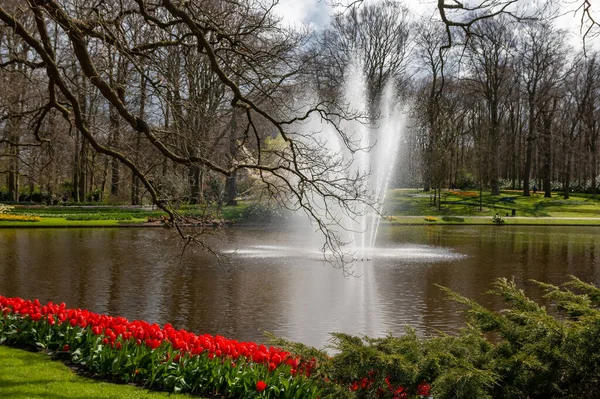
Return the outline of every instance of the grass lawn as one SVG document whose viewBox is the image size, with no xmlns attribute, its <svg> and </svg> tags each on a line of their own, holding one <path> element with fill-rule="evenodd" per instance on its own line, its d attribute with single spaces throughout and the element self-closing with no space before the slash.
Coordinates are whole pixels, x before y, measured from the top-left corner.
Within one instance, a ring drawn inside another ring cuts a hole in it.
<svg viewBox="0 0 600 399">
<path fill-rule="evenodd" d="M 41 221 L 33 222 L 9 221 L 0 221 L 0 227 L 58 227 L 117 227 L 125 225 L 138 224 L 146 223 L 147 219 L 116 220 L 68 220 L 64 218 L 51 218 L 43 217 Z"/>
<path fill-rule="evenodd" d="M 435 216 L 436 221 L 426 221 L 424 216 L 391 216 L 383 223 L 387 224 L 410 225 L 488 225 L 492 224 L 492 216 L 478 217 L 462 217 L 462 221 L 452 220 L 444 220 L 442 216 Z M 573 226 L 577 225 L 588 226 L 600 226 L 600 218 L 590 219 L 564 219 L 548 217 L 541 217 L 537 218 L 533 217 L 505 217 L 503 214 L 502 218 L 505 222 L 499 225 L 542 225 L 565 226 Z"/>
<path fill-rule="evenodd" d="M 46 353 L 36 353 L 0 345 L 0 398 L 23 399 L 127 399 L 191 398 L 193 396 L 149 391 L 139 387 L 103 382 L 77 375 L 65 365 L 58 361 L 53 361 Z"/>
<path fill-rule="evenodd" d="M 594 197 L 584 194 L 572 194 L 570 200 L 564 200 L 561 194 L 554 192 L 552 198 L 545 198 L 539 192 L 536 196 L 524 197 L 517 191 L 502 191 L 499 196 L 493 196 L 488 192 L 483 192 L 481 200 L 483 211 L 479 210 L 480 197 L 478 191 L 464 192 L 442 191 L 442 206 L 441 210 L 431 205 L 430 194 L 416 190 L 407 190 L 397 189 L 388 193 L 385 210 L 387 214 L 398 217 L 407 216 L 450 216 L 454 215 L 467 216 L 492 216 L 498 213 L 502 218 L 507 214 L 511 215 L 513 208 L 516 212 L 516 216 L 533 217 L 540 217 L 540 224 L 550 224 L 547 217 L 588 218 L 600 218 L 600 197 Z M 517 219 L 510 219 L 516 224 L 521 224 Z M 563 220 L 565 224 L 574 223 Z"/>
<path fill-rule="evenodd" d="M 40 216 L 43 220 L 35 222 L 31 222 L 0 220 L 0 227 L 33 227 L 37 228 L 44 227 L 117 227 L 125 225 L 142 225 L 151 217 L 158 218 L 167 214 L 159 210 L 154 210 L 131 207 L 124 207 L 100 205 L 101 206 L 18 206 L 10 213 L 18 215 Z M 250 203 L 240 201 L 237 206 L 223 206 L 218 214 L 216 208 L 208 211 L 216 219 L 222 218 L 227 221 L 238 221 Z M 178 210 L 182 215 L 193 215 L 201 217 L 208 213 L 203 207 L 187 205 Z"/>
</svg>

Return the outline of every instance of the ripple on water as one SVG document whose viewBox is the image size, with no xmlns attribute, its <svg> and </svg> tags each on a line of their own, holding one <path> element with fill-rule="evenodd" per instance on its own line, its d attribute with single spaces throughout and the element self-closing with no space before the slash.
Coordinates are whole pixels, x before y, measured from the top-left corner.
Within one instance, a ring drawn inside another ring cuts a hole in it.
<svg viewBox="0 0 600 399">
<path fill-rule="evenodd" d="M 420 261 L 429 263 L 439 261 L 448 261 L 461 259 L 467 256 L 466 255 L 447 248 L 424 245 L 410 245 L 412 246 L 383 247 L 369 248 L 366 252 L 372 252 L 372 257 L 369 257 L 368 261 L 380 259 L 400 259 L 404 261 Z M 221 250 L 221 253 L 231 256 L 243 258 L 272 258 L 283 257 L 304 258 L 312 260 L 320 260 L 323 256 L 323 252 L 313 248 L 308 247 L 304 248 L 302 247 L 267 245 L 253 245 L 243 248 Z M 363 253 L 362 248 L 356 248 L 348 252 L 349 256 L 358 257 L 354 254 L 359 254 Z M 360 261 L 363 259 L 354 259 Z"/>
</svg>

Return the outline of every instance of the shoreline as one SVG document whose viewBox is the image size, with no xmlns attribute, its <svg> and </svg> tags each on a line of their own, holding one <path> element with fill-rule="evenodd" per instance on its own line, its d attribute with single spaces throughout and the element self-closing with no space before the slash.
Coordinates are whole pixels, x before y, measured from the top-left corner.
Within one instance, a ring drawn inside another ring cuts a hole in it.
<svg viewBox="0 0 600 399">
<path fill-rule="evenodd" d="M 500 226 L 528 226 L 539 227 L 543 226 L 558 227 L 580 226 L 585 227 L 600 227 L 600 218 L 573 218 L 551 217 L 503 217 L 504 223 L 494 223 L 489 216 L 452 216 L 456 218 L 464 218 L 464 222 L 438 220 L 434 222 L 425 221 L 425 216 L 402 216 L 394 218 L 405 220 L 382 221 L 382 225 L 387 226 Z M 87 221 L 71 221 L 63 223 L 45 223 L 43 219 L 39 222 L 0 222 L 0 229 L 19 229 L 80 228 L 168 228 L 173 227 L 160 223 L 147 222 L 133 223 L 121 223 L 117 220 Z M 234 223 L 230 222 L 219 226 L 214 226 L 210 224 L 201 225 L 183 224 L 179 227 L 201 227 L 205 228 L 214 227 L 236 227 L 285 226 L 285 224 L 268 224 L 238 222 Z"/>
</svg>

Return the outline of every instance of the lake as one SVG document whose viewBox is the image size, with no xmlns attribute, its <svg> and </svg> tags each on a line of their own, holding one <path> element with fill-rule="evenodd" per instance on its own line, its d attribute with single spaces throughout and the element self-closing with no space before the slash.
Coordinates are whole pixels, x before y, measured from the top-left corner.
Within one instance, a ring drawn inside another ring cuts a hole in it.
<svg viewBox="0 0 600 399">
<path fill-rule="evenodd" d="M 321 348 L 325 346 L 331 332 L 376 336 L 402 333 L 408 324 L 423 335 L 442 331 L 452 333 L 465 325 L 460 306 L 447 300 L 436 284 L 446 286 L 495 309 L 503 308 L 500 299 L 484 293 L 496 277 L 512 277 L 534 298 L 540 299 L 542 293 L 529 278 L 560 285 L 572 275 L 600 285 L 600 229 L 595 227 L 442 226 L 387 226 L 381 227 L 373 260 L 354 264 L 357 277 L 344 277 L 340 271 L 322 262 L 314 236 L 297 230 L 278 228 L 228 228 L 206 238 L 221 260 L 195 247 L 184 249 L 180 240 L 167 230 L 146 228 L 82 229 L 0 229 L 0 295 L 67 303 L 69 307 L 87 308 L 93 311 L 164 324 L 168 323 L 199 333 L 218 334 L 241 340 L 265 341 L 263 331 Z"/>
</svg>

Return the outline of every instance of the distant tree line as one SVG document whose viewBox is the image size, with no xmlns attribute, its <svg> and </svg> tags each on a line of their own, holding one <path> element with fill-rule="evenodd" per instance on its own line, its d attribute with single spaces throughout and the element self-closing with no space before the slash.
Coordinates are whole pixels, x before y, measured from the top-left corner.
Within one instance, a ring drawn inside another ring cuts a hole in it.
<svg viewBox="0 0 600 399">
<path fill-rule="evenodd" d="M 414 105 L 411 122 L 407 129 L 411 162 L 421 164 L 420 178 L 424 185 L 436 188 L 446 187 L 471 188 L 485 187 L 498 194 L 500 188 L 520 189 L 528 196 L 534 186 L 550 197 L 551 190 L 563 190 L 566 198 L 571 190 L 598 193 L 598 139 L 600 132 L 600 52 L 577 50 L 568 45 L 566 32 L 559 30 L 550 23 L 537 21 L 519 22 L 504 15 L 481 21 L 472 31 L 465 47 L 443 50 L 441 60 L 438 51 L 446 43 L 445 30 L 430 25 L 418 28 L 415 54 L 422 67 L 414 91 Z"/>
</svg>

